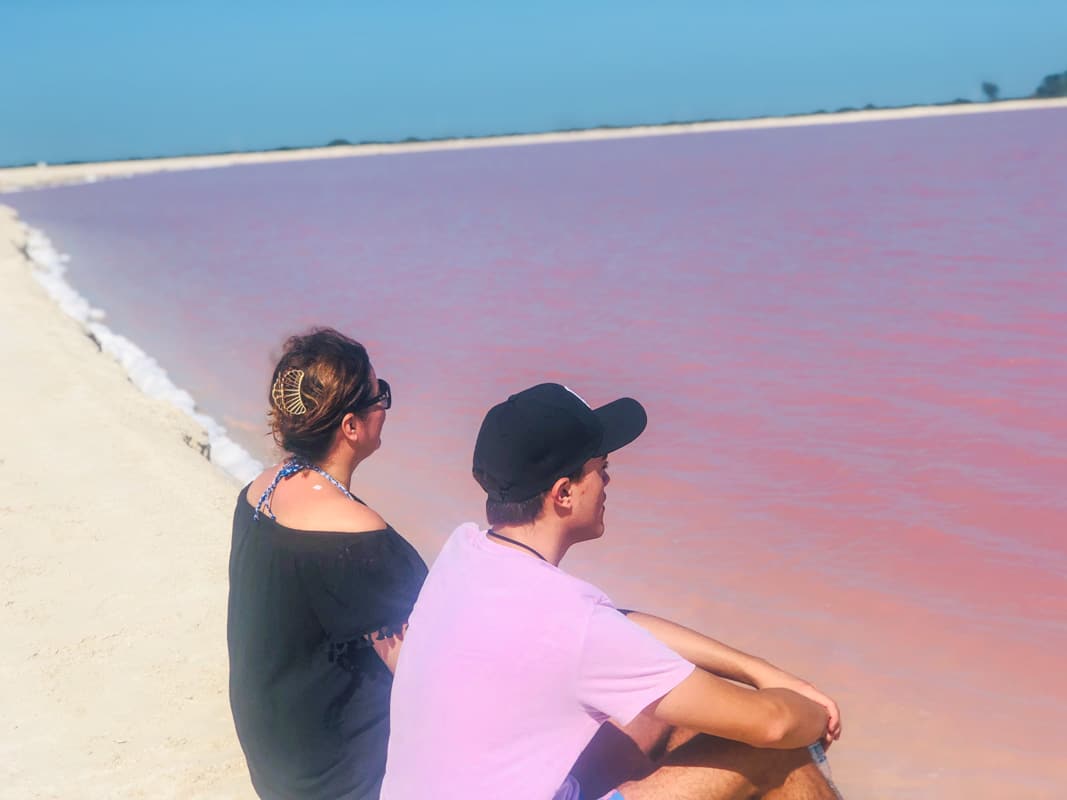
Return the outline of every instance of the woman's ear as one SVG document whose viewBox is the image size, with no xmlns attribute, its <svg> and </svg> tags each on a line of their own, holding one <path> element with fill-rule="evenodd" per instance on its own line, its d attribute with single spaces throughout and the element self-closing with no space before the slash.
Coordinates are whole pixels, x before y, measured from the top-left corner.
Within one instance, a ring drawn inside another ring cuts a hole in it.
<svg viewBox="0 0 1067 800">
<path fill-rule="evenodd" d="M 350 412 L 345 415 L 342 419 L 340 427 L 340 431 L 343 438 L 353 443 L 358 442 L 361 432 L 361 420 L 357 414 Z"/>
</svg>

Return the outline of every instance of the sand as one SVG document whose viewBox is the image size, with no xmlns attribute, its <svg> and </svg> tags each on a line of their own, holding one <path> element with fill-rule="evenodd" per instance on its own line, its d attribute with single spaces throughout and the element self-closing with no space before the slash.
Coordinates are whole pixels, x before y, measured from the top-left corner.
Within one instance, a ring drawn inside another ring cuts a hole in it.
<svg viewBox="0 0 1067 800">
<path fill-rule="evenodd" d="M 0 343 L 6 386 L 0 394 L 0 564 L 4 594 L 0 612 L 0 704 L 4 732 L 0 744 L 0 798 L 252 797 L 228 708 L 225 639 L 226 570 L 230 516 L 239 486 L 198 451 L 204 434 L 183 414 L 138 392 L 117 363 L 101 354 L 76 321 L 64 316 L 36 282 L 23 252 L 24 230 L 9 209 L 0 206 L 0 313 L 6 332 Z"/>
</svg>

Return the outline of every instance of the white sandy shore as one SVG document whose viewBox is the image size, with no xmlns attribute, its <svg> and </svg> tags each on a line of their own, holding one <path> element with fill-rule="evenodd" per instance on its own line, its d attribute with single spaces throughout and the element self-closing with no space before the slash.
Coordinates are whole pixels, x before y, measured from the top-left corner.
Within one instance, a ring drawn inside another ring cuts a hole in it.
<svg viewBox="0 0 1067 800">
<path fill-rule="evenodd" d="M 1026 110 L 1067 108 L 1067 98 L 1040 100 L 1020 100 L 940 106 L 925 106 L 711 122 L 596 129 L 578 131 L 403 143 L 356 145 L 182 157 L 26 167 L 0 169 L 0 193 L 45 186 L 79 183 L 157 172 L 215 168 L 235 165 L 477 148 L 604 140 L 756 129 L 868 122 L 926 117 L 995 113 Z"/>
<path fill-rule="evenodd" d="M 0 358 L 6 378 L 0 397 L 0 518 L 3 601 L 0 607 L 0 704 L 4 734 L 0 740 L 0 796 L 13 798 L 246 797 L 252 794 L 229 714 L 226 694 L 225 611 L 229 520 L 238 485 L 199 454 L 203 433 L 182 413 L 137 391 L 115 361 L 102 355 L 76 322 L 63 314 L 37 283 L 22 252 L 26 232 L 10 210 L 0 206 L 0 314 L 7 332 L 0 340 Z"/>
</svg>

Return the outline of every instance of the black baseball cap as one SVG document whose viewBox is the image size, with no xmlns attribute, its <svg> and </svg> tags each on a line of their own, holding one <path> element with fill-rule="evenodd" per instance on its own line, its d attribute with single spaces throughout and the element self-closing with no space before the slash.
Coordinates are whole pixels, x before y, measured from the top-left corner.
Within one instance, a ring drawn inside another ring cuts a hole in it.
<svg viewBox="0 0 1067 800">
<path fill-rule="evenodd" d="M 518 393 L 490 409 L 483 421 L 476 441 L 473 460 L 473 475 L 492 500 L 502 502 L 520 502 L 531 498 L 551 487 L 558 478 L 574 473 L 590 458 L 617 450 L 635 440 L 647 426 L 647 415 L 642 405 L 632 398 L 621 398 L 594 410 L 581 398 L 567 387 L 553 383 L 542 383 Z"/>
</svg>

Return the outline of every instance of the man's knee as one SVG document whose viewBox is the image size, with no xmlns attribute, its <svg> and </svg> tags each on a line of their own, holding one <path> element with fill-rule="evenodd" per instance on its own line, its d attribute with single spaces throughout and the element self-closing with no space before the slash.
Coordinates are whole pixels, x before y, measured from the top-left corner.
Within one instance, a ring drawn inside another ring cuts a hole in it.
<svg viewBox="0 0 1067 800">
<path fill-rule="evenodd" d="M 785 784 L 791 775 L 798 770 L 808 767 L 814 768 L 810 752 L 805 748 L 782 750 L 750 748 L 752 751 L 750 779 L 758 789 L 761 795 Z"/>
</svg>

